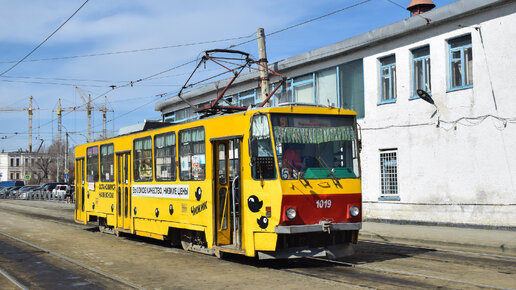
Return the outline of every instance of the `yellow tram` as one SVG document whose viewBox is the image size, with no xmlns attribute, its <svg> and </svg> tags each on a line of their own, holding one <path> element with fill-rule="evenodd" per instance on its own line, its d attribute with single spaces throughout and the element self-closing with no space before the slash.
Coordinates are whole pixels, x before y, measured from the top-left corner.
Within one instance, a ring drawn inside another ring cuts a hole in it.
<svg viewBox="0 0 516 290">
<path fill-rule="evenodd" d="M 131 234 L 165 240 L 189 250 L 218 255 L 226 252 L 262 258 L 328 257 L 335 258 L 352 253 L 353 245 L 357 243 L 362 216 L 359 146 L 355 112 L 337 108 L 287 105 L 280 107 L 250 109 L 244 112 L 210 117 L 187 123 L 138 132 L 77 146 L 75 150 L 76 189 L 75 220 L 79 223 L 97 222 L 102 231 Z"/>
</svg>

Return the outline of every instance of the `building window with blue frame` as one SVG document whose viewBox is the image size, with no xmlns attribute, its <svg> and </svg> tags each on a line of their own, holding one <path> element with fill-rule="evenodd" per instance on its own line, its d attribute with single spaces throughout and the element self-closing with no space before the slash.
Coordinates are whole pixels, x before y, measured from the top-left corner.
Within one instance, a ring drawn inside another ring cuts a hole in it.
<svg viewBox="0 0 516 290">
<path fill-rule="evenodd" d="M 299 103 L 315 104 L 314 85 L 314 74 L 312 73 L 302 76 L 293 78 L 291 83 L 293 95 L 294 102 Z"/>
<path fill-rule="evenodd" d="M 395 102 L 397 97 L 396 88 L 396 64 L 395 55 L 390 56 L 386 57 L 380 59 L 380 97 L 379 104 L 390 103 Z"/>
<path fill-rule="evenodd" d="M 450 65 L 449 82 L 449 90 L 455 90 L 469 88 L 473 86 L 472 55 L 472 48 L 471 35 L 466 35 L 461 37 L 448 40 Z"/>
<path fill-rule="evenodd" d="M 238 102 L 239 100 L 239 105 L 243 107 L 248 107 L 252 105 L 255 105 L 256 101 L 256 91 L 255 89 L 240 93 L 239 95 Z"/>
<path fill-rule="evenodd" d="M 337 67 L 333 67 L 316 72 L 316 94 L 317 104 L 325 106 L 339 107 L 338 98 L 337 71 Z"/>
<path fill-rule="evenodd" d="M 363 63 L 363 59 L 358 59 L 339 65 L 338 70 L 340 105 L 341 108 L 350 109 L 357 112 L 357 118 L 364 118 L 365 114 L 364 105 L 364 82 Z"/>
<path fill-rule="evenodd" d="M 430 50 L 429 46 L 425 46 L 417 49 L 412 50 L 413 79 L 412 85 L 413 89 L 411 98 L 419 98 L 416 91 L 419 89 L 426 91 L 427 93 L 431 93 L 431 88 L 430 65 Z"/>
<path fill-rule="evenodd" d="M 290 102 L 290 96 L 291 92 L 289 89 L 287 92 L 287 87 L 291 86 L 289 81 L 287 81 L 285 85 L 280 86 L 275 92 L 272 98 L 271 97 L 272 104 L 273 106 L 277 106 L 281 104 Z M 270 92 L 272 93 L 280 83 L 274 83 L 276 84 L 272 84 Z"/>
</svg>

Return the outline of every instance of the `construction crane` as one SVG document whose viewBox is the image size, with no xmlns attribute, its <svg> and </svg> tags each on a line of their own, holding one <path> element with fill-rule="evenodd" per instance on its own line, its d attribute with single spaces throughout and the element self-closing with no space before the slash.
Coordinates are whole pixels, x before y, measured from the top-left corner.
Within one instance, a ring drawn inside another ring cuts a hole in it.
<svg viewBox="0 0 516 290">
<path fill-rule="evenodd" d="M 34 108 L 32 102 L 33 104 L 33 98 L 34 97 L 30 96 L 30 100 L 29 107 L 22 108 L 10 107 L 0 107 L 0 111 L 28 111 L 28 146 L 29 152 L 32 152 L 32 122 L 33 110 L 36 110 L 40 108 Z"/>
<path fill-rule="evenodd" d="M 104 106 L 102 107 L 93 102 L 90 94 L 86 95 L 78 86 L 74 86 L 77 92 L 81 98 L 84 104 L 80 106 L 66 107 L 65 108 L 61 107 L 61 99 L 59 99 L 58 106 L 56 111 L 58 118 L 58 142 L 61 143 L 62 129 L 62 112 L 67 111 L 87 111 L 87 142 L 92 142 L 91 119 L 92 111 L 98 111 L 103 112 L 103 138 L 107 138 L 107 131 L 106 127 L 107 121 L 107 112 L 113 112 L 113 110 L 107 108 L 107 97 L 105 97 Z"/>
</svg>

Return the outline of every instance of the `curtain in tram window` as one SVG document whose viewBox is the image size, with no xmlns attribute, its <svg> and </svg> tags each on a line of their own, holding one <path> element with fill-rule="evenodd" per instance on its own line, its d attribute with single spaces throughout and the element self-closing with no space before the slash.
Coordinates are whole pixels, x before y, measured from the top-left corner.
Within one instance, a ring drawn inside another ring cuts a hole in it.
<svg viewBox="0 0 516 290">
<path fill-rule="evenodd" d="M 134 142 L 134 149 L 135 151 L 139 151 L 143 149 L 143 144 L 142 140 L 138 140 Z"/>
<path fill-rule="evenodd" d="M 252 136 L 259 137 L 266 137 L 270 136 L 267 117 L 264 115 L 258 115 L 253 118 L 252 132 Z"/>
<path fill-rule="evenodd" d="M 170 146 L 175 145 L 175 134 L 169 134 L 171 135 L 166 135 L 165 138 L 165 146 Z"/>
<path fill-rule="evenodd" d="M 165 136 L 161 135 L 163 136 L 157 136 L 155 139 L 155 144 L 156 148 L 163 148 L 165 145 Z"/>
<path fill-rule="evenodd" d="M 343 127 L 321 128 L 310 128 L 288 127 L 274 127 L 274 136 L 276 143 L 290 143 L 311 144 L 315 144 L 336 141 L 351 141 L 355 139 L 354 129 L 350 126 L 345 126 Z"/>
</svg>

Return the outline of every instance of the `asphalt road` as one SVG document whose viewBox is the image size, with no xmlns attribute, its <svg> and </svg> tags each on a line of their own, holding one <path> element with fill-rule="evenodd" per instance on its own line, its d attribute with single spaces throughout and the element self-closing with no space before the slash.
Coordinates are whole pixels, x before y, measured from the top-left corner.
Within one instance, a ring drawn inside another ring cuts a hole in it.
<svg viewBox="0 0 516 290">
<path fill-rule="evenodd" d="M 191 289 L 198 288 L 221 289 L 336 289 L 370 288 L 375 289 L 397 289 L 401 288 L 422 289 L 435 288 L 458 289 L 490 288 L 497 289 L 516 289 L 516 257 L 473 253 L 469 251 L 434 249 L 361 240 L 356 255 L 336 262 L 313 259 L 274 261 L 262 261 L 240 256 L 227 256 L 221 260 L 211 256 L 188 252 L 168 246 L 165 242 L 130 236 L 120 237 L 101 233 L 93 226 L 78 225 L 73 222 L 73 205 L 46 201 L 0 200 L 0 284 L 2 289 L 69 289 L 73 288 L 96 289 L 154 289 Z"/>
</svg>

